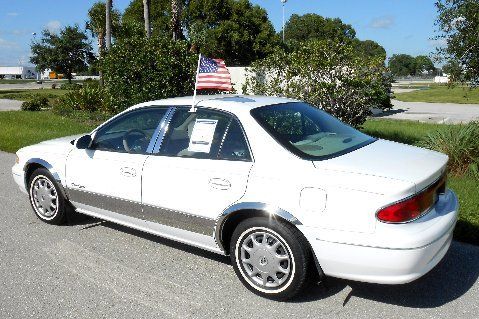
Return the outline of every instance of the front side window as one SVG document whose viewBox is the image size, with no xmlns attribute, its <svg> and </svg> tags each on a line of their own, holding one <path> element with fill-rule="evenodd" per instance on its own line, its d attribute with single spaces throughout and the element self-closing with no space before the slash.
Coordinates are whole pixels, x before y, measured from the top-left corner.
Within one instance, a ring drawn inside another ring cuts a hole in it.
<svg viewBox="0 0 479 319">
<path fill-rule="evenodd" d="M 145 109 L 134 110 L 115 119 L 98 130 L 92 143 L 91 148 L 97 150 L 143 154 L 146 153 L 148 146 L 153 135 L 161 120 L 166 113 L 167 108 L 143 108 Z"/>
<path fill-rule="evenodd" d="M 339 156 L 359 148 L 375 141 L 375 139 L 356 130 L 323 111 L 305 103 L 297 102 L 286 103 L 261 107 L 252 110 L 251 113 L 258 123 L 284 147 L 302 158 L 313 160 L 320 160 Z"/>
</svg>

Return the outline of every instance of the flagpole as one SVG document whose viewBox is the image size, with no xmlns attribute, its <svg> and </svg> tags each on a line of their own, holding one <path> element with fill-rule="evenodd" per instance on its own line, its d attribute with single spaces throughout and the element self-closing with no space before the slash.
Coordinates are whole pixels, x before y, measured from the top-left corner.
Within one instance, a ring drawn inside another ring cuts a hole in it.
<svg viewBox="0 0 479 319">
<path fill-rule="evenodd" d="M 197 110 L 195 109 L 196 95 L 197 88 L 198 76 L 200 67 L 201 57 L 201 53 L 200 53 L 198 58 L 198 62 L 197 67 L 195 81 L 194 93 L 193 98 L 192 105 L 189 112 L 194 112 Z"/>
</svg>

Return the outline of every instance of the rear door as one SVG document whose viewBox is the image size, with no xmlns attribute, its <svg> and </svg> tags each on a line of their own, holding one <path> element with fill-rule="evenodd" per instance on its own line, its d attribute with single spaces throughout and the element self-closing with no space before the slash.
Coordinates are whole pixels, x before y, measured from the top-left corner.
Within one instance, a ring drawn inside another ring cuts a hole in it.
<svg viewBox="0 0 479 319">
<path fill-rule="evenodd" d="M 253 164 L 252 157 L 242 129 L 237 119 L 226 113 L 205 109 L 199 109 L 194 113 L 190 113 L 187 108 L 178 108 L 172 117 L 169 127 L 158 154 L 151 155 L 145 162 L 143 178 L 143 198 L 145 219 L 175 227 L 212 236 L 216 219 L 223 210 L 241 198 L 245 192 L 249 173 Z"/>
</svg>

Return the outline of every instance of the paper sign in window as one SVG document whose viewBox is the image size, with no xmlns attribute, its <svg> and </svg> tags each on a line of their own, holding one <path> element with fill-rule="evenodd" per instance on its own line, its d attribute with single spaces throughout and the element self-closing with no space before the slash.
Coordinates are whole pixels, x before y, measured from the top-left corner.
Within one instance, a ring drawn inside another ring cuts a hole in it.
<svg viewBox="0 0 479 319">
<path fill-rule="evenodd" d="M 195 125 L 194 125 L 192 134 L 191 135 L 190 142 L 188 147 L 188 151 L 193 152 L 205 153 L 209 153 L 210 151 L 214 136 L 215 131 L 218 121 L 219 120 L 200 119 L 196 119 Z"/>
</svg>

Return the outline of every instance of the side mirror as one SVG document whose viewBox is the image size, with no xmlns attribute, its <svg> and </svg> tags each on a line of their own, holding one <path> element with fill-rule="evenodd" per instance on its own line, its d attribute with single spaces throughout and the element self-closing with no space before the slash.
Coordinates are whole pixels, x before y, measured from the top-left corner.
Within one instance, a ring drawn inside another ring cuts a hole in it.
<svg viewBox="0 0 479 319">
<path fill-rule="evenodd" d="M 86 149 L 90 147 L 92 143 L 92 137 L 89 135 L 85 135 L 77 139 L 75 145 L 77 149 Z"/>
</svg>

